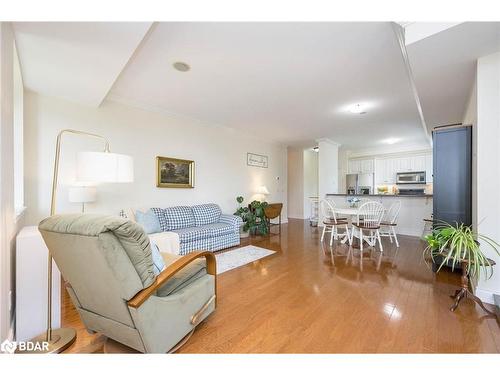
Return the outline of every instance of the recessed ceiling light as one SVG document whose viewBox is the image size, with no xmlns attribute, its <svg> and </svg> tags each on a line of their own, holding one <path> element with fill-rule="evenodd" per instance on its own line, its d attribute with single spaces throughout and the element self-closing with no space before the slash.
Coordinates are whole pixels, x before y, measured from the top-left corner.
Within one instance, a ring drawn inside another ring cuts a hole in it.
<svg viewBox="0 0 500 375">
<path fill-rule="evenodd" d="M 394 144 L 400 141 L 400 139 L 396 138 L 387 138 L 389 139 L 385 139 L 383 142 L 390 145 Z"/>
<path fill-rule="evenodd" d="M 366 114 L 367 112 L 366 113 L 367 106 L 363 104 L 359 103 L 355 104 L 354 104 L 348 107 L 348 111 L 354 114 Z"/>
<path fill-rule="evenodd" d="M 177 70 L 181 72 L 186 72 L 190 70 L 190 67 L 187 63 L 183 62 L 179 62 L 181 61 L 173 63 L 173 67 Z"/>
</svg>

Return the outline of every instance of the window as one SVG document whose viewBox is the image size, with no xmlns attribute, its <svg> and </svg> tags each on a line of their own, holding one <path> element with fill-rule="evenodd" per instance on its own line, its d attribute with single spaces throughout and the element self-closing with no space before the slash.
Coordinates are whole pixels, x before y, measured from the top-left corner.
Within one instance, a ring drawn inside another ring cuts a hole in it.
<svg viewBox="0 0 500 375">
<path fill-rule="evenodd" d="M 14 205 L 16 216 L 20 215 L 24 209 L 24 186 L 23 135 L 23 101 L 24 99 L 23 94 L 24 90 L 22 76 L 17 51 L 14 44 L 13 58 L 13 110 L 14 132 Z"/>
</svg>

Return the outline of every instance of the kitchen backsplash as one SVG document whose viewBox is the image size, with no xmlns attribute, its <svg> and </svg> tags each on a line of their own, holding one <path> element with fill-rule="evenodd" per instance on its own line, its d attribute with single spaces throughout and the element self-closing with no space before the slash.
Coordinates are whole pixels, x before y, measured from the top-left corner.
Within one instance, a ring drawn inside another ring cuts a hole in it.
<svg viewBox="0 0 500 375">
<path fill-rule="evenodd" d="M 376 185 L 375 192 L 377 194 L 397 194 L 401 185 L 391 184 L 378 184 L 380 185 Z M 404 185 L 404 189 L 420 189 L 424 188 L 425 190 L 424 189 L 425 194 L 432 194 L 433 192 L 433 183 L 429 183 L 425 185 L 419 184 L 411 185 L 413 184 L 406 184 Z"/>
</svg>

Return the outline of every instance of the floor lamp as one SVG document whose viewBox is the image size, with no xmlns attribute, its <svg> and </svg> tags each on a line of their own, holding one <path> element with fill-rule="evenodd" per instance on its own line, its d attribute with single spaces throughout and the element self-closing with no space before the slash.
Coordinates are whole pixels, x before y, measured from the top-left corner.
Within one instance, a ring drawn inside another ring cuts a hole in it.
<svg viewBox="0 0 500 375">
<path fill-rule="evenodd" d="M 62 134 L 69 133 L 82 136 L 98 138 L 104 142 L 104 152 L 81 152 L 77 154 L 77 181 L 88 183 L 108 183 L 133 182 L 133 161 L 131 157 L 126 155 L 111 153 L 109 147 L 109 143 L 107 139 L 99 135 L 81 131 L 69 129 L 65 129 L 60 132 L 57 137 L 53 177 L 50 216 L 54 215 L 56 210 L 56 201 L 61 142 Z M 52 257 L 49 251 L 48 258 L 47 331 L 30 340 L 34 345 L 33 353 L 60 353 L 70 346 L 76 340 L 76 331 L 72 328 L 64 328 L 52 329 Z"/>
</svg>

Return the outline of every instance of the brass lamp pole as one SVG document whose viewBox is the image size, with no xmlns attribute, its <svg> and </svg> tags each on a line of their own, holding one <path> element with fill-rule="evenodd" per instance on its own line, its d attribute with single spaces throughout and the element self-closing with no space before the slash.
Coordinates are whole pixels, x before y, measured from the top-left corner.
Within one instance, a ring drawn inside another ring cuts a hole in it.
<svg viewBox="0 0 500 375">
<path fill-rule="evenodd" d="M 38 345 L 34 345 L 34 350 L 30 353 L 60 353 L 69 347 L 76 340 L 76 331 L 72 328 L 64 328 L 52 329 L 52 257 L 49 250 L 48 255 L 48 268 L 47 319 L 47 331 L 29 340 Z M 92 137 L 100 139 L 105 142 L 104 153 L 110 153 L 109 144 L 107 139 L 99 135 L 82 131 L 68 129 L 64 129 L 57 136 L 52 189 L 51 203 L 50 212 L 50 216 L 55 215 L 59 165 L 62 135 L 66 133 Z"/>
</svg>

